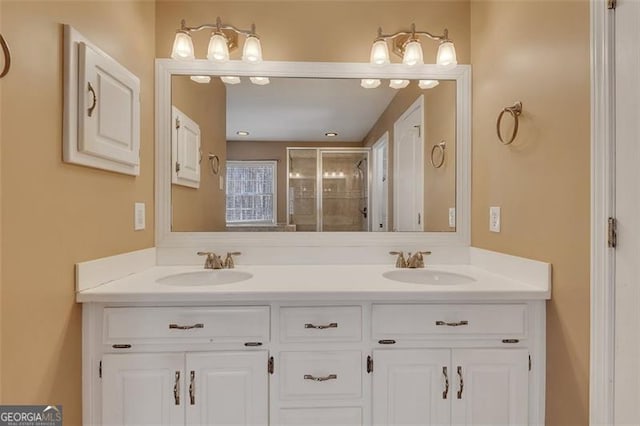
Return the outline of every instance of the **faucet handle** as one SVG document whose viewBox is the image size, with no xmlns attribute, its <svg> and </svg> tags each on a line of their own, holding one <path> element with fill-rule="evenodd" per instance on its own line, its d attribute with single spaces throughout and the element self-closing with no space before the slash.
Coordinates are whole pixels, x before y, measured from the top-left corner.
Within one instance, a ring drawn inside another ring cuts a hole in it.
<svg viewBox="0 0 640 426">
<path fill-rule="evenodd" d="M 241 252 L 227 252 L 226 258 L 224 264 L 224 268 L 231 269 L 235 267 L 233 256 L 238 256 L 242 254 Z"/>
<path fill-rule="evenodd" d="M 202 256 L 206 256 L 206 259 L 204 267 L 206 269 L 221 269 L 223 266 L 220 257 L 215 254 L 216 253 L 210 252 L 197 252 L 197 255 Z"/>
<path fill-rule="evenodd" d="M 207 257 L 211 256 L 215 256 L 215 253 L 211 252 L 204 252 L 200 251 L 196 253 L 198 254 L 196 255 L 203 256 L 207 256 Z"/>
<path fill-rule="evenodd" d="M 397 255 L 398 257 L 395 264 L 396 268 L 405 268 L 408 266 L 404 257 L 404 253 L 401 251 L 390 251 L 389 254 L 392 255 Z"/>
</svg>

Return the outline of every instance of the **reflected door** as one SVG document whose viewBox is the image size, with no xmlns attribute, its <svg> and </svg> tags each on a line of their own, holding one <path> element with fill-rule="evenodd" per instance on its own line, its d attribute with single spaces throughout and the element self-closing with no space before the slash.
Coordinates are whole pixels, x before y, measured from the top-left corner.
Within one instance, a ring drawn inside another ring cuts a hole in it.
<svg viewBox="0 0 640 426">
<path fill-rule="evenodd" d="M 288 224 L 295 225 L 297 231 L 320 231 L 318 221 L 317 180 L 318 162 L 318 150 L 314 149 L 289 149 L 288 152 Z"/>
</svg>

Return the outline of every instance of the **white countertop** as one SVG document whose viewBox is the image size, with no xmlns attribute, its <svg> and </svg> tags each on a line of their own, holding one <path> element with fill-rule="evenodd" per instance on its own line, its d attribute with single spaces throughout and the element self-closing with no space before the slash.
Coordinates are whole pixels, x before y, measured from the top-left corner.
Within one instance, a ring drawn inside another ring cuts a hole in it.
<svg viewBox="0 0 640 426">
<path fill-rule="evenodd" d="M 252 273 L 253 277 L 245 281 L 230 284 L 186 287 L 156 283 L 157 279 L 175 274 L 203 270 L 202 266 L 153 266 L 125 277 L 109 281 L 77 293 L 77 302 L 120 303 L 186 303 L 320 301 L 445 301 L 504 300 L 542 300 L 550 298 L 550 278 L 546 286 L 523 278 L 496 273 L 477 266 L 466 265 L 429 265 L 426 269 L 463 274 L 474 278 L 476 282 L 454 285 L 432 285 L 403 283 L 384 278 L 382 273 L 396 269 L 388 265 L 309 265 L 237 266 L 236 270 Z"/>
</svg>

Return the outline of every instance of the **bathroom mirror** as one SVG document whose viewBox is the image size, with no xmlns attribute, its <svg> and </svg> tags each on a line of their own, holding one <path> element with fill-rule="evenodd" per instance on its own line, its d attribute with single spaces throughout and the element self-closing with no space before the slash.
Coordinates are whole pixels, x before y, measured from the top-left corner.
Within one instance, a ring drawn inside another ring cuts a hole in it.
<svg viewBox="0 0 640 426">
<path fill-rule="evenodd" d="M 180 61 L 157 59 L 157 109 L 158 125 L 157 212 L 158 240 L 229 233 L 227 238 L 249 238 L 250 233 L 267 232 L 276 238 L 311 232 L 377 234 L 426 234 L 448 236 L 468 242 L 469 156 L 469 67 L 463 65 L 447 71 L 432 65 L 408 68 L 394 65 L 375 67 L 365 64 L 261 63 L 257 68 L 235 61 L 215 66 L 203 60 Z"/>
</svg>

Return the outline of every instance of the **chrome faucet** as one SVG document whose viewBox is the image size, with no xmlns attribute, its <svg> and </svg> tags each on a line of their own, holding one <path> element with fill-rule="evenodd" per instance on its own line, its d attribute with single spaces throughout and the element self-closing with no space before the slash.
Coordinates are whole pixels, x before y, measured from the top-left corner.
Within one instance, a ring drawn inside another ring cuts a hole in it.
<svg viewBox="0 0 640 426">
<path fill-rule="evenodd" d="M 198 252 L 197 254 L 200 256 L 206 256 L 205 264 L 204 265 L 204 269 L 223 269 L 224 266 L 220 257 L 212 252 Z"/>
<path fill-rule="evenodd" d="M 419 268 L 424 268 L 425 264 L 423 255 L 429 255 L 432 253 L 429 251 L 416 251 L 414 254 L 408 253 L 408 258 L 405 260 L 403 252 L 392 251 L 388 254 L 399 256 L 398 257 L 395 264 L 396 268 L 412 268 L 410 269 Z"/>
</svg>

